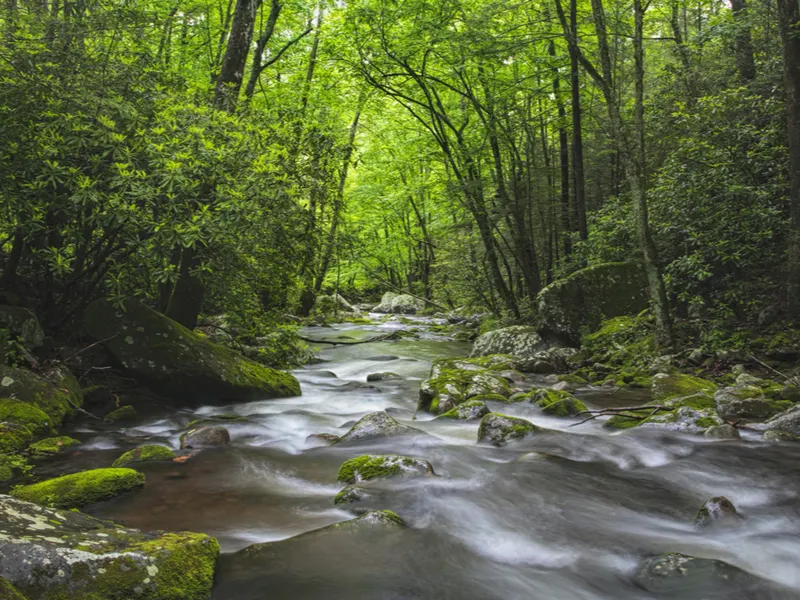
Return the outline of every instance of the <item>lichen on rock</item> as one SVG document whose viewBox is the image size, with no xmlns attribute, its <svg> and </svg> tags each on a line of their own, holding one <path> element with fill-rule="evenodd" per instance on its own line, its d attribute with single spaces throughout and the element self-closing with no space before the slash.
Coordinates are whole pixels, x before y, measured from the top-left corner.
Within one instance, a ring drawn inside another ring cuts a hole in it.
<svg viewBox="0 0 800 600">
<path fill-rule="evenodd" d="M 84 471 L 47 480 L 35 484 L 19 486 L 12 490 L 12 495 L 22 500 L 56 508 L 77 508 L 112 497 L 144 485 L 145 479 L 144 475 L 132 469 L 124 468 L 105 468 Z"/>
</svg>

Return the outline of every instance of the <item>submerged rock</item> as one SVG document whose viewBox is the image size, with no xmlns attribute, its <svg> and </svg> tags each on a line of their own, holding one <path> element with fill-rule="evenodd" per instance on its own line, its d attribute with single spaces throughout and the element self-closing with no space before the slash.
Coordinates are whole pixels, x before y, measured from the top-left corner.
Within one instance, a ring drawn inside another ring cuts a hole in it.
<svg viewBox="0 0 800 600">
<path fill-rule="evenodd" d="M 396 455 L 363 455 L 349 460 L 342 464 L 337 475 L 337 480 L 344 483 L 354 484 L 373 479 L 400 476 L 422 476 L 434 474 L 432 465 L 426 461 L 420 459 Z"/>
<path fill-rule="evenodd" d="M 332 445 L 340 439 L 340 436 L 334 434 L 328 433 L 318 433 L 307 436 L 306 441 L 308 443 L 317 443 L 321 445 Z"/>
<path fill-rule="evenodd" d="M 112 467 L 116 468 L 123 467 L 129 464 L 134 463 L 161 461 L 170 461 L 176 456 L 170 448 L 159 445 L 144 445 L 124 453 L 113 462 Z"/>
<path fill-rule="evenodd" d="M 453 419 L 469 421 L 481 419 L 490 412 L 484 401 L 476 399 L 472 399 L 465 402 L 440 415 L 437 419 Z"/>
<path fill-rule="evenodd" d="M 205 338 L 135 300 L 126 300 L 122 309 L 117 309 L 104 299 L 93 302 L 86 310 L 84 317 L 85 329 L 94 340 L 102 341 L 117 363 L 134 377 L 143 381 L 155 391 L 195 404 L 210 402 L 243 401 L 300 395 L 300 385 L 292 375 L 265 367 Z"/>
<path fill-rule="evenodd" d="M 129 405 L 125 405 L 111 412 L 104 417 L 104 422 L 109 423 L 129 423 L 135 421 L 138 417 L 137 413 L 134 407 Z"/>
<path fill-rule="evenodd" d="M 11 495 L 21 500 L 57 508 L 77 508 L 113 497 L 144 485 L 145 481 L 144 475 L 132 469 L 126 468 L 106 468 L 84 471 L 51 479 L 35 484 L 15 487 Z"/>
<path fill-rule="evenodd" d="M 526 436 L 542 430 L 532 423 L 524 419 L 496 413 L 490 413 L 481 420 L 478 432 L 478 441 L 491 443 L 496 446 L 501 446 L 510 441 L 522 439 Z"/>
<path fill-rule="evenodd" d="M 226 428 L 218 426 L 201 426 L 197 428 L 191 429 L 180 436 L 180 446 L 182 449 L 193 448 L 199 448 L 217 446 L 225 446 L 229 445 L 231 440 L 229 432 Z"/>
<path fill-rule="evenodd" d="M 500 354 L 523 358 L 533 359 L 537 353 L 547 348 L 547 344 L 533 327 L 521 326 L 512 326 L 488 332 L 476 338 L 470 357 L 477 357 Z"/>
<path fill-rule="evenodd" d="M 0 576 L 8 580 L 31 600 L 72 598 L 90 600 L 207 600 L 211 593 L 219 546 L 215 539 L 203 534 L 182 532 L 176 533 L 147 533 L 127 528 L 77 512 L 49 509 L 0 494 Z"/>
<path fill-rule="evenodd" d="M 380 491 L 362 486 L 356 485 L 349 485 L 343 489 L 334 497 L 334 504 L 341 505 L 350 504 L 378 498 L 383 495 Z"/>
<path fill-rule="evenodd" d="M 401 424 L 384 411 L 371 413 L 363 417 L 343 436 L 339 440 L 334 443 L 339 444 L 344 444 L 375 439 L 392 436 L 411 435 L 425 435 L 421 431 Z"/>
<path fill-rule="evenodd" d="M 723 496 L 719 496 L 708 499 L 698 511 L 694 519 L 695 526 L 702 528 L 725 526 L 739 523 L 741 518 L 732 502 L 727 498 Z"/>
<path fill-rule="evenodd" d="M 373 373 L 369 374 L 366 378 L 367 382 L 375 382 L 397 380 L 404 379 L 399 375 L 392 372 L 382 372 L 378 373 Z"/>
<path fill-rule="evenodd" d="M 59 436 L 57 437 L 45 438 L 34 443 L 29 446 L 28 451 L 32 456 L 40 458 L 41 457 L 52 456 L 60 454 L 65 450 L 71 447 L 82 444 L 79 440 L 66 436 Z"/>
<path fill-rule="evenodd" d="M 649 559 L 642 565 L 636 577 L 636 582 L 643 588 L 651 593 L 674 595 L 673 597 L 685 599 L 720 598 L 728 598 L 731 592 L 739 589 L 740 585 L 756 583 L 756 579 L 740 569 L 718 560 L 699 558 L 677 553 L 669 553 Z"/>
<path fill-rule="evenodd" d="M 544 413 L 552 416 L 569 417 L 575 416 L 582 412 L 587 410 L 587 406 L 581 401 L 568 392 L 549 389 L 543 389 L 535 392 L 530 396 L 530 401 L 540 407 Z"/>
</svg>

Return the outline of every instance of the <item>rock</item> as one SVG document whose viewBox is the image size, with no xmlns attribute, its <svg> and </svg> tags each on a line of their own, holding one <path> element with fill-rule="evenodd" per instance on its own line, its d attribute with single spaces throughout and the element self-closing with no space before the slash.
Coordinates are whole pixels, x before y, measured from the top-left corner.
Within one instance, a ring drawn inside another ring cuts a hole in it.
<svg viewBox="0 0 800 600">
<path fill-rule="evenodd" d="M 498 413 L 489 413 L 482 418 L 478 432 L 478 442 L 487 442 L 500 447 L 509 441 L 521 439 L 540 430 L 541 429 L 527 420 Z"/>
<path fill-rule="evenodd" d="M 203 534 L 182 532 L 174 533 L 147 533 L 127 528 L 77 512 L 50 509 L 6 496 L 0 496 L 0 575 L 12 583 L 31 600 L 72 598 L 90 600 L 206 600 L 210 597 L 219 547 L 215 539 Z"/>
<path fill-rule="evenodd" d="M 38 458 L 57 455 L 69 448 L 81 444 L 79 440 L 66 436 L 60 436 L 43 439 L 32 444 L 28 448 L 28 452 L 33 456 Z"/>
<path fill-rule="evenodd" d="M 377 498 L 382 495 L 375 490 L 367 488 L 363 486 L 349 485 L 344 488 L 334 497 L 334 505 L 342 505 L 355 503 Z"/>
<path fill-rule="evenodd" d="M 795 435 L 791 433 L 785 431 L 775 430 L 769 430 L 764 433 L 763 439 L 766 441 L 793 442 L 800 441 L 800 436 Z"/>
<path fill-rule="evenodd" d="M 316 300 L 312 313 L 318 315 L 331 315 L 339 312 L 360 314 L 358 310 L 353 306 L 343 297 L 339 294 L 335 293 L 331 295 L 319 295 Z"/>
<path fill-rule="evenodd" d="M 552 374 L 557 371 L 556 367 L 552 364 L 546 361 L 541 360 L 537 360 L 533 365 L 532 372 L 536 374 Z"/>
<path fill-rule="evenodd" d="M 545 339 L 553 339 L 571 346 L 579 346 L 582 333 L 596 330 L 604 319 L 627 315 L 635 315 L 646 309 L 648 305 L 644 290 L 646 286 L 646 277 L 640 264 L 635 262 L 620 262 L 595 265 L 578 271 L 545 287 L 537 297 L 538 314 L 540 320 L 538 330 Z"/>
<path fill-rule="evenodd" d="M 338 445 L 364 441 L 393 436 L 410 435 L 424 435 L 421 431 L 401 424 L 382 410 L 378 412 L 371 413 L 363 417 L 343 436 L 334 444 Z"/>
<path fill-rule="evenodd" d="M 392 313 L 392 303 L 394 299 L 399 295 L 393 292 L 387 292 L 383 294 L 381 301 L 378 305 L 373 308 L 371 312 L 380 313 Z"/>
<path fill-rule="evenodd" d="M 51 429 L 56 428 L 61 424 L 65 417 L 73 415 L 83 403 L 83 393 L 77 380 L 64 368 L 55 368 L 43 374 L 37 374 L 25 369 L 0 365 L 0 398 L 4 397 L 9 398 L 32 405 L 48 416 Z"/>
<path fill-rule="evenodd" d="M 328 433 L 319 433 L 307 436 L 306 441 L 308 443 L 318 443 L 324 445 L 331 445 L 337 442 L 341 437 L 334 434 Z"/>
<path fill-rule="evenodd" d="M 681 399 L 689 397 L 705 397 L 710 399 L 716 389 L 716 384 L 703 379 L 679 373 L 675 374 L 659 373 L 653 377 L 651 385 L 651 397 L 654 402 L 666 404 L 675 399 Z"/>
<path fill-rule="evenodd" d="M 116 468 L 123 467 L 132 463 L 137 463 L 159 461 L 170 461 L 176 456 L 170 448 L 159 445 L 144 445 L 124 453 L 113 462 L 112 467 Z"/>
<path fill-rule="evenodd" d="M 120 407 L 106 415 L 103 420 L 107 423 L 129 423 L 135 421 L 138 417 L 137 413 L 134 407 L 129 405 L 125 405 Z"/>
<path fill-rule="evenodd" d="M 722 424 L 724 425 L 712 426 L 707 429 L 704 434 L 705 437 L 711 439 L 723 440 L 730 439 L 740 439 L 740 433 L 736 428 L 729 424 Z"/>
<path fill-rule="evenodd" d="M 386 362 L 395 360 L 399 359 L 399 356 L 393 355 L 375 355 L 375 356 L 364 358 L 367 360 L 377 362 Z"/>
<path fill-rule="evenodd" d="M 484 401 L 473 399 L 465 402 L 438 416 L 439 419 L 453 419 L 469 421 L 481 419 L 490 412 Z"/>
<path fill-rule="evenodd" d="M 57 508 L 76 508 L 107 499 L 144 485 L 145 479 L 144 475 L 132 469 L 124 468 L 105 468 L 84 471 L 51 479 L 35 484 L 16 487 L 12 492 L 13 497 L 23 500 Z"/>
<path fill-rule="evenodd" d="M 27 600 L 9 581 L 1 577 L 0 578 L 0 600 Z"/>
<path fill-rule="evenodd" d="M 394 297 L 391 303 L 391 313 L 396 314 L 415 314 L 423 310 L 425 307 L 424 301 L 409 295 L 404 294 Z"/>
<path fill-rule="evenodd" d="M 0 421 L 17 424 L 26 428 L 34 435 L 40 435 L 53 431 L 53 423 L 51 418 L 45 413 L 34 405 L 20 400 L 8 398 L 2 398 L 0 401 Z"/>
<path fill-rule="evenodd" d="M 217 446 L 225 446 L 230 445 L 230 436 L 229 432 L 226 428 L 218 426 L 202 426 L 197 428 L 191 429 L 180 436 L 180 449 L 199 448 Z"/>
<path fill-rule="evenodd" d="M 386 381 L 397 380 L 404 379 L 399 375 L 392 372 L 382 372 L 378 373 L 374 373 L 367 375 L 366 382 L 373 382 Z"/>
<path fill-rule="evenodd" d="M 523 358 L 534 358 L 537 353 L 548 348 L 546 344 L 534 327 L 518 326 L 513 326 L 487 332 L 476 339 L 470 356 L 475 357 L 500 354 Z"/>
<path fill-rule="evenodd" d="M 15 337 L 19 339 L 28 350 L 35 350 L 43 345 L 45 336 L 42 328 L 37 318 L 33 312 L 23 307 L 4 305 L 0 305 L 0 327 L 6 329 Z"/>
<path fill-rule="evenodd" d="M 723 421 L 717 416 L 713 408 L 706 407 L 702 402 L 711 402 L 707 400 L 699 401 L 693 396 L 682 400 L 688 403 L 684 405 L 680 404 L 678 399 L 674 400 L 673 409 L 669 411 L 659 411 L 654 413 L 652 405 L 645 405 L 632 408 L 628 411 L 613 416 L 604 423 L 604 427 L 612 429 L 627 429 L 640 426 L 655 427 L 669 431 L 674 431 L 684 433 L 704 433 L 708 428 L 722 425 Z"/>
<path fill-rule="evenodd" d="M 716 392 L 714 396 L 717 411 L 722 419 L 734 421 L 743 419 L 758 420 L 763 420 L 775 415 L 791 406 L 791 401 L 771 400 L 766 397 L 762 388 L 752 385 L 738 385 L 724 388 Z"/>
<path fill-rule="evenodd" d="M 694 557 L 677 553 L 669 553 L 646 560 L 636 577 L 636 581 L 641 587 L 650 592 L 688 600 L 698 600 L 711 597 L 723 599 L 730 597 L 725 593 L 737 592 L 742 584 L 754 582 L 752 576 L 722 561 Z"/>
<path fill-rule="evenodd" d="M 581 401 L 568 392 L 549 389 L 544 389 L 534 392 L 531 396 L 530 401 L 540 407 L 544 413 L 552 416 L 567 417 L 575 416 L 582 412 L 587 410 L 587 406 Z"/>
<path fill-rule="evenodd" d="M 222 423 L 246 423 L 250 421 L 247 417 L 233 413 L 224 413 L 222 414 L 218 414 L 206 415 L 200 418 L 192 420 L 185 425 L 183 429 L 193 429 L 205 425 L 218 425 Z"/>
<path fill-rule="evenodd" d="M 212 342 L 193 332 L 135 300 L 126 300 L 123 309 L 117 309 L 105 300 L 94 301 L 86 310 L 84 316 L 85 329 L 91 337 L 102 342 L 120 366 L 133 377 L 146 383 L 158 393 L 196 404 L 215 402 L 237 402 L 300 395 L 300 385 L 291 374 L 270 369 L 245 358 L 226 347 Z"/>
<path fill-rule="evenodd" d="M 723 496 L 714 497 L 705 502 L 698 511 L 694 519 L 695 526 L 702 528 L 725 526 L 739 523 L 741 518 L 732 502 L 727 498 Z"/>
<path fill-rule="evenodd" d="M 770 434 L 770 439 L 791 440 L 800 440 L 800 405 L 796 405 L 791 408 L 769 420 L 767 424 L 765 437 Z"/>
<path fill-rule="evenodd" d="M 491 363 L 492 356 L 478 359 L 447 359 L 435 361 L 431 371 L 431 377 L 421 383 L 419 395 L 418 410 L 428 411 L 434 414 L 442 414 L 474 397 L 494 393 L 507 399 L 512 393 L 508 381 L 497 372 L 485 367 L 489 364 L 494 364 L 497 369 L 506 370 L 511 363 Z"/>
<path fill-rule="evenodd" d="M 33 441 L 33 436 L 29 430 L 25 427 L 14 423 L 0 422 L 0 455 L 7 453 L 12 453 L 26 448 Z"/>
<path fill-rule="evenodd" d="M 347 461 L 341 465 L 337 475 L 337 480 L 344 483 L 353 484 L 373 479 L 400 476 L 422 476 L 434 474 L 432 465 L 426 461 L 410 457 L 394 455 L 363 455 Z"/>
</svg>

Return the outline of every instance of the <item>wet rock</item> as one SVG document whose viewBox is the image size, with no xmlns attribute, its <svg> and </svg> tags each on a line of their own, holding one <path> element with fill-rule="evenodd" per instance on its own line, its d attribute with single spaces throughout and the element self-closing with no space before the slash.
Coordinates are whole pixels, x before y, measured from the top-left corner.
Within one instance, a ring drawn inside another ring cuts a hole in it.
<svg viewBox="0 0 800 600">
<path fill-rule="evenodd" d="M 421 383 L 419 395 L 418 410 L 428 411 L 434 414 L 442 414 L 474 397 L 494 393 L 507 399 L 513 393 L 508 381 L 497 372 L 489 369 L 486 365 L 492 364 L 498 370 L 507 370 L 509 363 L 499 364 L 493 361 L 493 356 L 468 361 L 457 359 L 447 359 L 434 362 L 430 378 Z M 505 357 L 507 361 L 511 358 Z"/>
<path fill-rule="evenodd" d="M 705 438 L 722 440 L 739 439 L 741 437 L 738 429 L 729 424 L 721 424 L 723 425 L 711 426 L 704 433 Z"/>
<path fill-rule="evenodd" d="M 792 440 L 800 440 L 800 403 L 769 420 L 766 429 L 765 438 L 769 435 L 769 439 Z"/>
<path fill-rule="evenodd" d="M 391 312 L 395 314 L 415 314 L 423 310 L 426 304 L 421 300 L 407 294 L 403 294 L 393 298 L 391 305 Z"/>
<path fill-rule="evenodd" d="M 40 440 L 32 444 L 28 448 L 28 452 L 34 457 L 39 458 L 58 455 L 70 448 L 82 444 L 79 440 L 66 436 L 59 436 Z"/>
<path fill-rule="evenodd" d="M 159 445 L 145 445 L 124 453 L 112 463 L 112 467 L 118 468 L 131 464 L 146 462 L 161 461 L 170 461 L 176 456 L 170 448 Z"/>
<path fill-rule="evenodd" d="M 367 375 L 366 382 L 375 382 L 397 380 L 404 379 L 399 375 L 392 372 L 381 372 L 379 373 L 374 373 Z"/>
<path fill-rule="evenodd" d="M 376 306 L 372 308 L 371 312 L 387 314 L 392 312 L 392 301 L 399 295 L 393 292 L 385 292 L 382 297 L 380 303 Z"/>
<path fill-rule="evenodd" d="M 202 426 L 183 433 L 180 437 L 180 448 L 184 449 L 191 448 L 198 448 L 229 445 L 231 440 L 229 432 L 226 428 L 218 426 Z"/>
<path fill-rule="evenodd" d="M 191 429 L 206 425 L 219 425 L 223 423 L 246 423 L 250 421 L 247 417 L 233 413 L 223 413 L 204 416 L 200 418 L 192 420 L 185 425 L 184 429 Z"/>
<path fill-rule="evenodd" d="M 137 413 L 134 407 L 129 405 L 125 405 L 111 412 L 104 417 L 104 422 L 109 423 L 130 423 L 136 421 L 138 417 Z"/>
<path fill-rule="evenodd" d="M 386 362 L 395 360 L 399 359 L 399 356 L 393 355 L 378 355 L 374 356 L 365 358 L 365 360 L 373 361 L 378 362 Z"/>
<path fill-rule="evenodd" d="M 531 372 L 538 374 L 550 374 L 555 373 L 557 369 L 554 365 L 549 362 L 542 360 L 537 360 L 533 365 Z"/>
<path fill-rule="evenodd" d="M 732 502 L 727 498 L 723 496 L 718 496 L 710 499 L 704 503 L 697 513 L 694 519 L 694 525 L 700 528 L 705 528 L 734 525 L 740 522 L 741 518 Z"/>
<path fill-rule="evenodd" d="M 124 468 L 104 468 L 85 471 L 59 477 L 34 484 L 15 487 L 11 495 L 21 500 L 58 508 L 76 508 L 113 497 L 144 485 L 145 479 L 144 475 L 132 469 Z"/>
<path fill-rule="evenodd" d="M 421 431 L 401 424 L 382 410 L 378 412 L 371 413 L 363 417 L 352 426 L 349 431 L 336 442 L 337 445 L 359 442 L 393 436 L 412 435 L 425 435 Z"/>
<path fill-rule="evenodd" d="M 490 413 L 485 416 L 481 420 L 478 432 L 478 442 L 483 442 L 490 443 L 496 446 L 501 446 L 510 441 L 521 439 L 540 430 L 541 429 L 527 420 L 498 413 Z"/>
<path fill-rule="evenodd" d="M 401 476 L 422 476 L 434 474 L 432 465 L 426 461 L 420 459 L 396 455 L 363 455 L 349 460 L 342 464 L 337 475 L 337 480 L 344 483 L 353 484 L 372 479 Z"/>
<path fill-rule="evenodd" d="M 763 420 L 775 415 L 791 406 L 791 402 L 771 399 L 767 398 L 762 388 L 754 385 L 738 385 L 724 388 L 716 392 L 714 397 L 718 413 L 724 419 L 733 421 L 742 419 L 755 420 Z"/>
<path fill-rule="evenodd" d="M 604 427 L 612 429 L 625 429 L 642 426 L 684 433 L 704 433 L 708 428 L 722 425 L 723 421 L 717 416 L 713 408 L 705 407 L 702 403 L 697 405 L 689 404 L 682 405 L 674 403 L 672 410 L 655 412 L 653 406 L 645 405 L 636 407 L 612 417 L 604 423 Z M 685 401 L 695 403 L 696 397 L 690 397 Z M 707 397 L 704 402 L 709 401 Z"/>
<path fill-rule="evenodd" d="M 582 330 L 595 331 L 604 319 L 627 315 L 636 315 L 648 307 L 645 294 L 646 280 L 641 264 L 634 262 L 621 262 L 596 265 L 578 271 L 545 287 L 538 295 L 539 332 L 547 339 L 551 338 L 572 346 L 579 346 Z"/>
<path fill-rule="evenodd" d="M 484 401 L 473 399 L 465 402 L 442 414 L 436 418 L 443 419 L 453 419 L 469 421 L 481 419 L 490 412 Z"/>
<path fill-rule="evenodd" d="M 343 489 L 334 497 L 334 504 L 339 505 L 343 505 L 356 503 L 374 499 L 381 497 L 383 494 L 376 490 L 361 486 L 353 485 L 349 485 Z"/>
<path fill-rule="evenodd" d="M 203 534 L 182 532 L 174 533 L 147 533 L 127 528 L 77 512 L 50 509 L 6 496 L 0 496 L 0 576 L 8 580 L 31 600 L 65 598 L 108 600 L 136 599 L 141 600 L 207 600 L 210 596 L 219 549 L 217 541 Z"/>
<path fill-rule="evenodd" d="M 193 332 L 137 301 L 129 298 L 119 310 L 105 300 L 94 301 L 84 312 L 85 331 L 94 339 L 101 342 L 112 355 L 115 362 L 133 377 L 144 382 L 155 391 L 186 402 L 197 403 L 259 400 L 269 398 L 295 396 L 300 394 L 299 383 L 292 375 L 265 367 L 238 354 L 226 347 L 212 342 Z"/>
<path fill-rule="evenodd" d="M 552 416 L 567 417 L 575 416 L 582 412 L 587 410 L 587 406 L 581 401 L 568 392 L 549 389 L 544 389 L 534 392 L 531 396 L 530 401 L 540 407 L 544 413 Z"/>
<path fill-rule="evenodd" d="M 676 598 L 698 600 L 706 598 L 728 598 L 731 592 L 739 590 L 740 586 L 755 584 L 755 578 L 737 568 L 718 560 L 699 558 L 677 553 L 669 553 L 646 560 L 636 577 L 637 583 L 647 591 Z"/>
<path fill-rule="evenodd" d="M 341 437 L 334 434 L 326 433 L 319 433 L 307 436 L 306 441 L 308 443 L 317 443 L 321 445 L 331 445 L 337 442 Z"/>
<path fill-rule="evenodd" d="M 343 297 L 339 294 L 335 293 L 331 295 L 319 295 L 316 299 L 315 305 L 312 312 L 316 315 L 330 315 L 338 312 L 359 314 L 360 312 Z"/>
<path fill-rule="evenodd" d="M 523 326 L 512 326 L 485 333 L 476 339 L 470 357 L 477 357 L 500 354 L 523 358 L 533 358 L 536 353 L 547 348 L 547 345 L 537 332 L 535 328 Z"/>
<path fill-rule="evenodd" d="M 690 397 L 705 397 L 710 398 L 716 390 L 716 385 L 709 381 L 696 377 L 678 373 L 674 374 L 660 373 L 653 377 L 651 385 L 651 396 L 654 402 L 661 403 L 668 403 L 673 400 Z"/>
</svg>

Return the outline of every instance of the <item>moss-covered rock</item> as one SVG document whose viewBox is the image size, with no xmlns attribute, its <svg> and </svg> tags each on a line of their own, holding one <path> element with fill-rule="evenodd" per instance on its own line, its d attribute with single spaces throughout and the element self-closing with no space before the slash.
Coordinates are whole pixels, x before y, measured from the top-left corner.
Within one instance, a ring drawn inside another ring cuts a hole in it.
<svg viewBox="0 0 800 600">
<path fill-rule="evenodd" d="M 496 413 L 489 413 L 482 418 L 478 432 L 478 441 L 490 443 L 496 446 L 501 446 L 510 441 L 521 439 L 529 435 L 541 430 L 541 429 L 532 423 L 524 419 Z"/>
<path fill-rule="evenodd" d="M 473 357 L 501 354 L 524 358 L 533 358 L 535 354 L 547 348 L 546 344 L 534 327 L 520 326 L 512 326 L 487 332 L 477 338 L 474 343 L 471 355 Z"/>
<path fill-rule="evenodd" d="M 4 305 L 0 305 L 0 327 L 6 329 L 26 347 L 30 350 L 36 349 L 43 345 L 44 338 L 44 332 L 37 318 L 33 312 L 23 307 Z"/>
<path fill-rule="evenodd" d="M 636 315 L 647 308 L 647 301 L 643 292 L 647 283 L 641 264 L 633 262 L 598 264 L 578 271 L 565 278 L 552 283 L 541 291 L 537 298 L 539 321 L 538 331 L 547 339 L 551 338 L 575 347 L 580 343 L 582 335 L 596 330 L 604 319 L 627 315 Z"/>
<path fill-rule="evenodd" d="M 428 411 L 434 414 L 442 414 L 474 397 L 490 394 L 496 394 L 506 399 L 513 393 L 507 379 L 499 373 L 514 366 L 513 357 L 493 355 L 485 357 L 470 359 L 447 359 L 435 361 L 429 378 L 420 385 L 418 410 Z"/>
<path fill-rule="evenodd" d="M 790 400 L 771 399 L 766 396 L 763 388 L 755 385 L 737 385 L 717 390 L 714 396 L 717 411 L 723 419 L 734 421 L 743 419 L 750 420 L 764 420 L 780 413 L 794 405 Z"/>
<path fill-rule="evenodd" d="M 159 445 L 144 445 L 124 453 L 112 463 L 112 467 L 117 468 L 123 467 L 129 464 L 135 463 L 161 461 L 170 461 L 176 456 L 170 448 Z"/>
<path fill-rule="evenodd" d="M 52 419 L 35 405 L 15 399 L 7 398 L 2 398 L 0 401 L 0 421 L 12 423 L 26 427 L 33 435 L 41 435 L 52 431 L 53 427 Z"/>
<path fill-rule="evenodd" d="M 740 439 L 740 433 L 736 428 L 728 424 L 710 426 L 704 433 L 704 436 L 709 439 L 722 440 Z"/>
<path fill-rule="evenodd" d="M 426 435 L 419 430 L 401 424 L 384 411 L 379 411 L 364 416 L 343 436 L 334 443 L 340 445 L 349 444 L 393 436 L 409 436 Z"/>
<path fill-rule="evenodd" d="M 703 504 L 696 514 L 694 520 L 695 527 L 702 528 L 728 526 L 737 524 L 741 521 L 741 517 L 732 502 L 727 498 L 723 496 L 720 496 L 711 498 Z"/>
<path fill-rule="evenodd" d="M 586 405 L 580 400 L 568 392 L 564 391 L 548 389 L 542 389 L 535 392 L 531 395 L 530 401 L 540 407 L 544 413 L 552 416 L 567 417 L 575 416 L 582 412 L 587 410 Z"/>
<path fill-rule="evenodd" d="M 0 454 L 9 454 L 26 448 L 31 442 L 33 438 L 32 434 L 26 427 L 12 423 L 4 422 L 0 422 Z"/>
<path fill-rule="evenodd" d="M 104 300 L 97 300 L 86 309 L 84 317 L 85 328 L 91 337 L 102 342 L 120 366 L 133 376 L 145 382 L 156 391 L 192 403 L 243 401 L 300 395 L 300 385 L 291 374 L 270 369 L 248 359 L 221 345 L 213 343 L 135 300 L 127 300 L 119 310 Z"/>
<path fill-rule="evenodd" d="M 797 404 L 780 414 L 775 416 L 767 422 L 765 437 L 769 435 L 768 439 L 788 441 L 800 440 L 800 404 Z"/>
<path fill-rule="evenodd" d="M 341 465 L 337 475 L 337 480 L 344 483 L 354 484 L 373 479 L 400 476 L 409 476 L 434 475 L 433 466 L 426 461 L 412 457 L 393 455 L 363 455 L 347 461 Z"/>
<path fill-rule="evenodd" d="M 76 508 L 107 499 L 144 485 L 145 479 L 144 475 L 132 469 L 122 468 L 107 468 L 90 470 L 63 476 L 30 485 L 18 486 L 12 492 L 13 496 L 22 500 L 56 508 Z"/>
<path fill-rule="evenodd" d="M 651 391 L 652 401 L 660 403 L 669 403 L 671 400 L 693 396 L 704 396 L 710 399 L 713 395 L 717 388 L 714 383 L 697 377 L 679 373 L 673 374 L 662 373 L 654 376 L 652 380 Z"/>
<path fill-rule="evenodd" d="M 34 443 L 29 446 L 28 451 L 32 456 L 42 458 L 40 457 L 54 456 L 60 454 L 69 448 L 82 444 L 79 440 L 68 436 L 58 436 L 43 439 Z"/>
<path fill-rule="evenodd" d="M 91 600 L 207 600 L 210 596 L 219 549 L 217 541 L 203 534 L 182 532 L 174 533 L 147 533 L 129 529 L 76 512 L 50 509 L 6 496 L 0 496 L 0 573 L 31 599 L 64 600 L 71 598 Z"/>
<path fill-rule="evenodd" d="M 81 406 L 83 402 L 83 393 L 77 380 L 64 368 L 55 368 L 43 374 L 34 373 L 26 369 L 0 365 L 0 397 L 12 397 L 19 401 L 33 405 L 49 417 L 51 427 L 57 427 L 67 417 L 75 413 Z"/>
<path fill-rule="evenodd" d="M 136 421 L 138 417 L 138 415 L 134 407 L 129 405 L 124 405 L 112 411 L 105 416 L 103 420 L 107 423 L 130 423 Z"/>
<path fill-rule="evenodd" d="M 437 419 L 454 419 L 468 421 L 481 419 L 490 412 L 484 401 L 479 399 L 471 399 L 438 416 Z"/>
<path fill-rule="evenodd" d="M 27 600 L 16 588 L 13 584 L 4 578 L 0 577 L 0 600 Z"/>
</svg>

